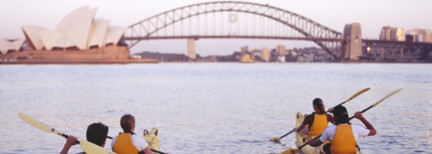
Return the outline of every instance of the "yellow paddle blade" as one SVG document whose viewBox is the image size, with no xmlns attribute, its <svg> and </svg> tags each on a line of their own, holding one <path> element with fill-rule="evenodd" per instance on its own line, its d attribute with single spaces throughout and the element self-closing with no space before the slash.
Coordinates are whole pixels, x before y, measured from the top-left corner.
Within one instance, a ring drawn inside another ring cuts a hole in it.
<svg viewBox="0 0 432 154">
<path fill-rule="evenodd" d="M 401 88 L 389 94 L 371 106 L 375 106 L 382 102 L 384 100 L 393 95 L 397 93 L 401 90 L 403 89 Z"/>
<path fill-rule="evenodd" d="M 343 102 L 347 102 L 353 99 L 359 95 L 371 89 L 370 88 L 369 86 L 368 88 L 366 88 L 358 92 L 345 101 Z"/>
<path fill-rule="evenodd" d="M 298 149 L 289 149 L 284 151 L 280 154 L 297 154 L 298 153 Z"/>
<path fill-rule="evenodd" d="M 270 141 L 276 142 L 279 143 L 280 142 L 280 138 L 278 137 L 273 137 L 275 138 L 271 138 Z"/>
<path fill-rule="evenodd" d="M 63 135 L 63 133 L 49 126 L 48 125 L 41 122 L 23 113 L 19 113 L 19 117 L 24 121 L 30 125 L 39 129 L 46 132 L 50 133 L 54 133 L 59 135 Z"/>
<path fill-rule="evenodd" d="M 86 153 L 91 154 L 116 154 L 113 152 L 108 150 L 101 147 L 97 145 L 87 141 L 88 140 L 80 140 L 80 145 L 81 147 Z"/>
</svg>

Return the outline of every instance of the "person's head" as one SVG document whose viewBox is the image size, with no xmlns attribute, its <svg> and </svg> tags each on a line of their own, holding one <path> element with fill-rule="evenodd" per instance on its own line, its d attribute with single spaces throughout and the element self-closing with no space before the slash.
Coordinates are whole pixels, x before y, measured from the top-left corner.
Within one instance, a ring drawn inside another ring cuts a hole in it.
<svg viewBox="0 0 432 154">
<path fill-rule="evenodd" d="M 95 144 L 103 147 L 105 143 L 107 137 L 108 131 L 109 130 L 108 126 L 107 126 L 100 122 L 96 123 L 94 123 L 88 126 L 86 134 L 86 137 L 88 141 L 93 143 Z"/>
<path fill-rule="evenodd" d="M 339 105 L 335 107 L 332 112 L 334 116 L 335 121 L 335 125 L 336 124 L 348 123 L 349 122 L 349 118 L 348 113 L 345 107 L 341 105 Z"/>
<path fill-rule="evenodd" d="M 134 116 L 133 116 L 130 114 L 126 114 L 121 117 L 120 124 L 122 128 L 125 133 L 132 133 L 134 131 L 135 127 L 135 121 Z"/>
<path fill-rule="evenodd" d="M 315 98 L 313 101 L 313 105 L 314 109 L 316 112 L 325 113 L 324 105 L 322 100 L 319 98 Z"/>
</svg>

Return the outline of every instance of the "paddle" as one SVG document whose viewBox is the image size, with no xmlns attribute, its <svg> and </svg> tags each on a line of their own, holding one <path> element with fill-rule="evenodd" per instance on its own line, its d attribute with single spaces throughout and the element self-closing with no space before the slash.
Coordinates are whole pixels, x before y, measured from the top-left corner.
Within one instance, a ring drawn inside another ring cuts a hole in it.
<svg viewBox="0 0 432 154">
<path fill-rule="evenodd" d="M 373 107 L 374 107 L 380 103 L 384 100 L 400 91 L 402 89 L 399 89 L 389 94 L 377 102 L 372 105 L 361 111 L 361 113 L 363 113 L 367 111 Z M 293 154 L 298 153 L 299 150 L 303 148 L 303 147 L 307 145 L 307 143 L 306 143 L 302 145 L 296 149 L 294 148 L 286 150 L 283 152 L 281 153 L 284 154 Z M 312 139 L 313 140 L 315 140 L 321 137 L 321 135 L 318 136 Z M 348 119 L 350 120 L 354 118 L 355 117 L 353 116 Z"/>
<path fill-rule="evenodd" d="M 69 136 L 41 122 L 25 114 L 21 113 L 19 113 L 19 117 L 24 121 L 30 125 L 48 133 L 52 133 L 68 138 Z M 113 152 L 108 150 L 101 147 L 86 140 L 79 140 L 81 141 L 77 141 L 80 145 L 83 150 L 87 153 L 98 154 L 116 154 Z"/>
<path fill-rule="evenodd" d="M 342 105 L 348 102 L 361 94 L 369 90 L 371 88 L 369 87 L 364 89 L 360 91 L 359 91 L 353 95 L 348 99 L 337 105 L 334 107 L 341 105 Z M 280 139 L 281 139 L 286 136 L 292 133 L 293 132 L 295 131 L 293 130 L 291 130 L 291 131 L 285 134 L 280 137 L 275 137 L 270 139 L 270 141 L 277 142 L 275 143 L 280 143 Z"/>
</svg>

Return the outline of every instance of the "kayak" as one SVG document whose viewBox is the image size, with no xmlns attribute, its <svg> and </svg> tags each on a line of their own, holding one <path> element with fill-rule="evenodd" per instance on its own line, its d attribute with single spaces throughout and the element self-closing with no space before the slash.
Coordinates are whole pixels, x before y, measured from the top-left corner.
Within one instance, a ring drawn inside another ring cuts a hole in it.
<svg viewBox="0 0 432 154">
<path fill-rule="evenodd" d="M 148 143 L 148 147 L 151 149 L 155 150 L 160 151 L 159 146 L 158 130 L 157 128 L 153 128 L 149 131 L 146 129 L 144 130 L 143 137 L 146 141 Z"/>
<path fill-rule="evenodd" d="M 296 132 L 296 146 L 298 147 L 306 143 L 306 142 L 316 136 L 309 136 L 305 134 L 301 131 L 300 132 Z M 299 153 L 308 154 L 312 154 L 321 153 L 321 151 L 322 150 L 318 151 L 324 144 L 320 146 L 320 147 L 319 149 L 311 146 L 309 145 L 304 146 L 303 148 L 299 150 Z M 299 113 L 297 113 L 296 116 L 296 127 L 298 127 L 303 123 L 304 119 L 305 116 L 303 114 Z"/>
<path fill-rule="evenodd" d="M 303 148 L 299 150 L 299 153 L 304 154 L 324 154 L 324 148 L 329 148 L 331 142 L 327 141 L 318 147 L 313 147 L 309 145 L 304 146 Z M 296 145 L 297 147 L 301 146 L 307 142 L 307 141 L 316 137 L 317 136 L 310 136 L 306 134 L 305 134 L 301 131 L 297 133 L 296 134 Z M 296 116 L 296 127 L 299 127 L 303 122 L 305 117 L 306 116 L 300 113 L 297 113 Z M 357 150 L 356 154 L 362 154 L 360 150 Z"/>
</svg>

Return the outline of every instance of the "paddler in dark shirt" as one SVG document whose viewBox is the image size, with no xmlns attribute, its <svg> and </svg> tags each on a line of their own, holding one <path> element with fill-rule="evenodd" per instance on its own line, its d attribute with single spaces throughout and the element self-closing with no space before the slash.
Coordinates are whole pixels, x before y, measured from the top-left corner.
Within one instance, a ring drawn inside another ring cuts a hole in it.
<svg viewBox="0 0 432 154">
<path fill-rule="evenodd" d="M 109 130 L 108 126 L 107 126 L 100 122 L 96 123 L 94 123 L 88 126 L 86 133 L 86 137 L 89 142 L 93 143 L 102 147 L 103 148 L 105 144 L 107 136 Z M 78 140 L 77 139 L 75 136 L 69 135 L 69 136 L 60 154 L 67 154 L 69 150 L 72 146 L 76 145 Z M 85 152 L 80 153 L 81 154 Z"/>
<path fill-rule="evenodd" d="M 325 109 L 323 102 L 320 98 L 315 98 L 313 101 L 313 107 L 315 112 L 311 114 L 306 116 L 303 122 L 299 127 L 295 128 L 294 127 L 294 131 L 298 132 L 302 131 L 305 135 L 306 134 L 310 136 L 317 136 L 321 134 L 328 125 L 328 122 L 335 123 L 334 118 L 330 114 L 326 114 Z M 303 129 L 307 126 L 308 129 Z"/>
</svg>

